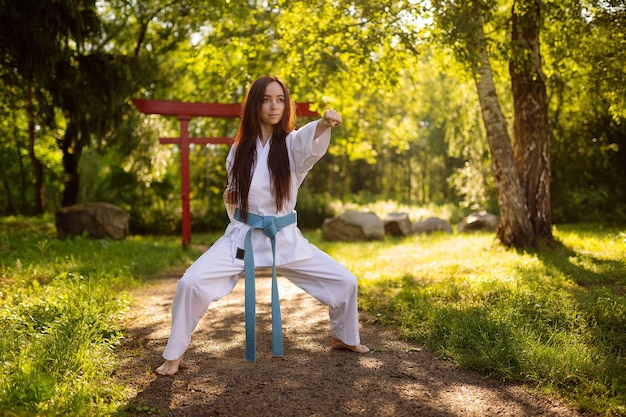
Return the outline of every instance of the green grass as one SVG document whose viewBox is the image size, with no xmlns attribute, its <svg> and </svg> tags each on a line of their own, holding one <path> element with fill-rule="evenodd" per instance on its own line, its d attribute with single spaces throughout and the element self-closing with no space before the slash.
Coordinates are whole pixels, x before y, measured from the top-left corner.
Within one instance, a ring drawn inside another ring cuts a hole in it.
<svg viewBox="0 0 626 417">
<path fill-rule="evenodd" d="M 184 252 L 177 237 L 160 238 L 130 237 L 123 241 L 95 240 L 81 237 L 68 240 L 56 240 L 52 219 L 3 218 L 0 225 L 0 416 L 55 416 L 59 415 L 88 416 L 112 414 L 125 399 L 125 388 L 115 384 L 111 375 L 116 369 L 115 348 L 123 335 L 121 325 L 128 303 L 124 290 L 141 284 L 142 278 L 183 263 L 187 263 L 197 254 Z"/>
<path fill-rule="evenodd" d="M 458 235 L 432 234 L 357 243 L 330 243 L 321 241 L 319 231 L 305 233 L 309 239 L 350 268 L 360 278 L 360 307 L 378 322 L 398 329 L 403 338 L 424 344 L 441 356 L 494 378 L 522 382 L 603 416 L 626 414 L 626 229 L 597 225 L 556 226 L 555 235 L 562 244 L 530 252 L 507 250 L 496 243 L 490 234 Z M 129 304 L 124 290 L 142 285 L 143 279 L 165 269 L 191 262 L 199 253 L 182 251 L 179 237 L 130 237 L 123 241 L 81 239 L 56 240 L 52 219 L 6 218 L 0 220 L 0 416 L 61 415 L 86 416 L 118 414 L 127 401 L 127 391 L 110 377 L 117 368 L 116 349 L 123 334 L 122 318 Z M 208 242 L 216 236 L 194 236 L 194 241 Z"/>
<path fill-rule="evenodd" d="M 624 228 L 595 225 L 555 226 L 555 236 L 560 244 L 530 252 L 507 250 L 495 243 L 491 234 L 414 236 L 377 242 L 334 244 L 323 243 L 316 234 L 309 238 L 350 268 L 360 279 L 360 307 L 381 323 L 399 329 L 403 338 L 425 344 L 442 357 L 455 361 L 464 368 L 481 372 L 494 378 L 522 382 L 538 389 L 566 399 L 582 409 L 606 416 L 626 415 L 626 234 Z"/>
</svg>

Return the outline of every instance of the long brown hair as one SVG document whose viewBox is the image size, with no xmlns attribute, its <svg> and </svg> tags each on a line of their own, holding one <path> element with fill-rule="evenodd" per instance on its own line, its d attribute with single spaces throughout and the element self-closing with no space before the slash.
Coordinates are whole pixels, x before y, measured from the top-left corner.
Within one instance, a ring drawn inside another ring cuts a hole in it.
<svg viewBox="0 0 626 417">
<path fill-rule="evenodd" d="M 295 128 L 295 106 L 291 99 L 287 88 L 279 78 L 274 76 L 261 76 L 254 81 L 246 94 L 242 108 L 242 117 L 235 140 L 237 145 L 232 168 L 229 174 L 229 180 L 235 191 L 237 205 L 240 209 L 244 221 L 246 220 L 248 211 L 248 198 L 252 175 L 252 170 L 256 161 L 256 139 L 262 135 L 261 124 L 261 110 L 266 88 L 271 82 L 278 82 L 284 91 L 285 107 L 281 122 L 275 125 L 271 140 L 268 162 L 273 192 L 278 212 L 282 209 L 289 195 L 290 189 L 290 166 L 286 143 L 286 137 Z"/>
</svg>

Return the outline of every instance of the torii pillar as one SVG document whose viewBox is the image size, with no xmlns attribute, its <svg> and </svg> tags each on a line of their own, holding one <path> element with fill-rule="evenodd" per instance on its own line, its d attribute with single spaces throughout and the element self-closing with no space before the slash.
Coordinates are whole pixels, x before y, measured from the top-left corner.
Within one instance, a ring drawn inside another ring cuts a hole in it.
<svg viewBox="0 0 626 417">
<path fill-rule="evenodd" d="M 233 104 L 190 102 L 184 102 L 169 100 L 132 99 L 133 103 L 138 110 L 145 114 L 154 114 L 176 116 L 180 122 L 180 138 L 159 138 L 160 144 L 178 144 L 180 149 L 181 165 L 181 187 L 182 219 L 181 232 L 183 249 L 187 249 L 191 239 L 190 197 L 189 148 L 189 144 L 232 144 L 233 139 L 226 137 L 216 138 L 194 137 L 190 138 L 188 131 L 189 120 L 193 117 L 206 117 L 235 118 L 241 116 L 241 104 L 237 103 Z M 296 103 L 297 116 L 310 117 L 319 116 L 316 112 L 311 111 L 308 103 Z"/>
</svg>

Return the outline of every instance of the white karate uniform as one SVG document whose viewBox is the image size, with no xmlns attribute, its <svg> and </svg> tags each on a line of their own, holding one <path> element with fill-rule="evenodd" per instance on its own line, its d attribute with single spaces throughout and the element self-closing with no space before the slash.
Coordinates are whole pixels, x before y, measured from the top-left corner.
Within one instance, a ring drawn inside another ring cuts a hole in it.
<svg viewBox="0 0 626 417">
<path fill-rule="evenodd" d="M 360 341 L 358 325 L 357 294 L 357 279 L 352 273 L 328 255 L 310 243 L 302 235 L 296 224 L 290 224 L 276 234 L 276 260 L 277 272 L 324 304 L 329 306 L 330 330 L 332 335 L 349 345 L 358 345 Z M 232 218 L 224 234 L 188 268 L 178 283 L 172 306 L 172 326 L 170 336 L 163 357 L 167 360 L 177 360 L 186 350 L 191 340 L 191 335 L 202 317 L 206 314 L 210 302 L 217 301 L 232 291 L 244 272 L 244 260 L 237 257 L 237 252 L 245 247 L 245 236 L 251 226 Z M 286 142 L 291 166 L 291 191 L 288 199 L 282 210 L 278 213 L 271 189 L 270 175 L 267 162 L 270 145 L 269 141 L 264 147 L 257 139 L 257 158 L 249 193 L 249 212 L 263 216 L 282 216 L 291 213 L 295 208 L 298 189 L 313 166 L 327 151 L 330 140 L 330 128 L 314 141 L 313 139 L 318 122 L 312 122 L 289 134 Z M 251 232 L 255 267 L 272 266 L 272 253 L 270 239 L 260 230 L 256 229 Z M 231 148 L 226 162 L 227 170 L 231 169 L 236 145 Z"/>
</svg>

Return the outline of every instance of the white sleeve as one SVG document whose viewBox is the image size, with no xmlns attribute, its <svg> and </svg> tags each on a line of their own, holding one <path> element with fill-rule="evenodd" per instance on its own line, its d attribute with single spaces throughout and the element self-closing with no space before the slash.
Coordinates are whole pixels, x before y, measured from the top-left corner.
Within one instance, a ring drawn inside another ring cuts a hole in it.
<svg viewBox="0 0 626 417">
<path fill-rule="evenodd" d="M 234 191 L 230 183 L 230 172 L 232 168 L 234 160 L 235 149 L 235 145 L 232 145 L 228 155 L 226 159 L 227 185 L 225 190 L 223 194 L 223 198 L 226 210 L 230 220 L 232 221 L 235 212 L 236 204 L 233 204 L 230 200 L 230 194 Z"/>
<path fill-rule="evenodd" d="M 230 179 L 230 172 L 232 168 L 234 161 L 235 154 L 236 148 L 236 144 L 233 144 L 230 149 L 225 162 L 226 168 L 227 177 L 227 181 L 231 180 Z M 230 189 L 231 185 L 228 181 L 227 188 L 228 189 Z"/>
<path fill-rule="evenodd" d="M 291 145 L 292 153 L 295 166 L 295 170 L 298 175 L 306 175 L 314 165 L 318 161 L 322 158 L 327 151 L 330 143 L 330 128 L 325 130 L 317 139 L 313 139 L 319 120 L 307 124 L 298 130 L 293 137 Z"/>
</svg>

